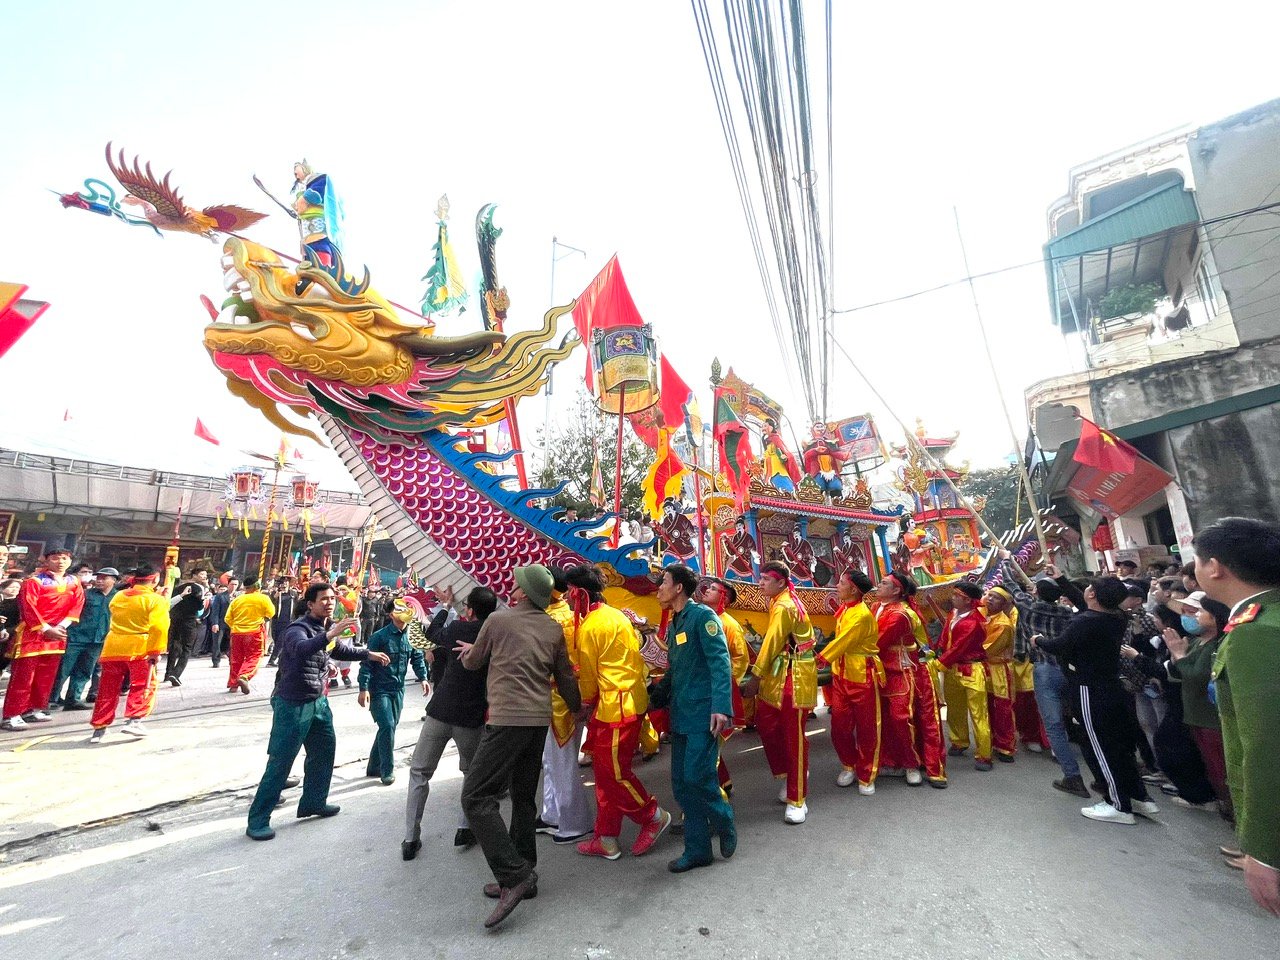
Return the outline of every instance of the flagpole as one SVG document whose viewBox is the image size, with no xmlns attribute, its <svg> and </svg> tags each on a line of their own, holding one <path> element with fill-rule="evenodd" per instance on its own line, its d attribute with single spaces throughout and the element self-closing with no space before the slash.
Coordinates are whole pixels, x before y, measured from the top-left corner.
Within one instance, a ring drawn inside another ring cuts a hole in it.
<svg viewBox="0 0 1280 960">
<path fill-rule="evenodd" d="M 705 539 L 705 526 L 703 513 L 704 509 L 702 493 L 701 476 L 699 470 L 697 445 L 695 444 L 693 450 L 694 478 L 696 511 L 698 530 L 698 543 L 699 571 L 707 571 Z"/>
<path fill-rule="evenodd" d="M 626 382 L 621 385 L 618 419 L 618 429 L 616 455 L 615 484 L 615 519 L 614 530 L 610 544 L 611 548 L 615 548 L 619 545 L 621 525 L 622 464 L 626 398 Z"/>
</svg>

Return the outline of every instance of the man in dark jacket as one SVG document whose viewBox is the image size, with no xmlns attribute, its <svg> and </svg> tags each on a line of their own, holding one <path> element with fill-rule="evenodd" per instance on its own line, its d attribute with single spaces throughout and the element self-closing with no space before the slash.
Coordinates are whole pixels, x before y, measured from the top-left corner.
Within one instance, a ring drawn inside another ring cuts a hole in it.
<svg viewBox="0 0 1280 960">
<path fill-rule="evenodd" d="M 368 706 L 378 729 L 366 768 L 366 776 L 378 776 L 384 786 L 394 783 L 394 737 L 403 706 L 405 680 L 410 664 L 425 696 L 429 689 L 425 662 L 421 651 L 410 644 L 407 634 L 408 625 L 413 618 L 413 610 L 405 600 L 390 600 L 385 605 L 389 622 L 370 636 L 367 650 L 385 652 L 391 660 L 386 667 L 365 661 L 358 672 L 358 702 L 361 707 Z"/>
<path fill-rule="evenodd" d="M 338 636 L 357 627 L 353 618 L 331 623 L 337 595 L 327 583 L 311 584 L 304 596 L 306 615 L 294 621 L 285 632 L 272 700 L 273 722 L 267 750 L 268 762 L 248 814 L 247 836 L 255 840 L 269 840 L 276 836 L 269 819 L 300 749 L 305 749 L 303 792 L 296 812 L 299 818 L 311 816 L 331 817 L 339 813 L 339 805 L 327 803 L 334 762 L 336 739 L 328 699 L 325 692 L 330 657 L 348 661 L 372 661 L 385 666 L 390 662 L 387 654 L 354 647 Z"/>
<path fill-rule="evenodd" d="M 179 585 L 174 589 L 170 605 L 170 625 L 165 680 L 175 687 L 181 686 L 181 678 L 204 625 L 205 611 L 211 603 L 211 593 L 208 584 L 208 571 L 202 568 L 192 572 L 190 580 Z"/>
<path fill-rule="evenodd" d="M 211 600 L 208 615 L 210 650 L 213 667 L 219 668 L 222 656 L 230 650 L 230 636 L 225 621 L 225 616 L 232 599 L 237 595 L 239 588 L 239 581 L 232 577 L 227 584 L 227 588 L 220 593 L 215 593 Z"/>
<path fill-rule="evenodd" d="M 298 603 L 298 591 L 291 578 L 281 578 L 278 582 L 278 589 L 270 596 L 276 608 L 276 616 L 272 621 L 270 629 L 272 641 L 268 665 L 273 667 L 277 664 L 281 642 L 285 630 L 297 615 Z"/>
<path fill-rule="evenodd" d="M 401 843 L 402 858 L 406 860 L 414 859 L 421 847 L 421 822 L 430 789 L 430 780 L 449 741 L 453 740 L 458 751 L 459 769 L 465 775 L 469 769 L 481 736 L 486 708 L 487 666 L 475 671 L 465 669 L 458 661 L 457 647 L 475 642 L 484 623 L 497 607 L 496 595 L 490 590 L 479 586 L 469 593 L 463 618 L 445 625 L 454 598 L 450 587 L 442 591 L 443 607 L 432 621 L 428 636 L 435 645 L 430 677 L 435 691 L 428 708 L 411 761 L 406 813 L 405 839 Z M 455 846 L 467 848 L 477 842 L 462 813 L 455 837 Z"/>
<path fill-rule="evenodd" d="M 484 888 L 487 896 L 497 897 L 499 903 L 485 922 L 487 929 L 496 926 L 536 890 L 536 793 L 547 731 L 551 720 L 551 677 L 571 712 L 581 711 L 581 696 L 560 625 L 545 613 L 555 584 L 551 573 L 544 565 L 519 566 L 512 572 L 517 586 L 511 595 L 511 608 L 491 615 L 481 629 L 474 644 L 458 643 L 461 665 L 470 671 L 487 667 L 488 721 L 463 786 L 462 805 L 497 882 Z M 501 794 L 509 789 L 512 807 L 510 830 L 504 822 L 498 805 Z"/>
</svg>

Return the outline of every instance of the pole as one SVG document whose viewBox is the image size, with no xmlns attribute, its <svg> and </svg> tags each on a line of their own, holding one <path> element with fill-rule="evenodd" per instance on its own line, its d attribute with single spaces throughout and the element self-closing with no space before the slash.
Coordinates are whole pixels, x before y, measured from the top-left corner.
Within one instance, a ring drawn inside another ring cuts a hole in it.
<svg viewBox="0 0 1280 960">
<path fill-rule="evenodd" d="M 703 502 L 701 476 L 698 467 L 698 458 L 696 445 L 693 452 L 694 468 L 694 481 L 696 510 L 698 533 L 699 570 L 705 572 L 707 568 L 705 541 L 705 525 L 703 513 Z"/>
<path fill-rule="evenodd" d="M 966 275 L 983 344 L 996 388 L 1001 410 L 1004 415 L 1012 444 L 1021 484 L 1029 506 L 1043 557 L 1048 560 L 1048 548 L 1038 506 L 1035 501 L 1022 452 L 999 378 L 979 304 L 958 215 L 958 209 L 953 206 L 953 212 Z"/>
<path fill-rule="evenodd" d="M 615 478 L 615 520 L 614 529 L 610 544 L 611 548 L 617 548 L 620 539 L 621 519 L 622 463 L 626 397 L 626 383 L 621 388 L 617 438 Z"/>
<path fill-rule="evenodd" d="M 271 492 L 269 499 L 267 515 L 262 544 L 258 574 L 259 583 L 262 584 L 265 578 L 273 516 L 280 471 L 278 460 L 275 469 Z"/>
</svg>

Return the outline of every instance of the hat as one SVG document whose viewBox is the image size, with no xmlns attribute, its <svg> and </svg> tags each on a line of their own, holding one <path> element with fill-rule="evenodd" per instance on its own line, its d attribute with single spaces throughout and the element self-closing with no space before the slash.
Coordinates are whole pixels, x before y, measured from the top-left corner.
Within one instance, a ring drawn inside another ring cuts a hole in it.
<svg viewBox="0 0 1280 960">
<path fill-rule="evenodd" d="M 1116 562 L 1116 567 L 1127 566 L 1137 569 L 1138 565 L 1136 561 L 1129 559 L 1121 559 Z"/>
<path fill-rule="evenodd" d="M 1206 597 L 1205 591 L 1196 591 L 1181 599 L 1170 598 L 1167 603 L 1170 608 L 1181 614 L 1185 613 L 1193 615 L 1203 608 L 1202 600 Z"/>
<path fill-rule="evenodd" d="M 119 579 L 121 575 L 116 568 L 108 566 L 100 569 L 96 572 L 96 576 L 108 576 Z"/>
<path fill-rule="evenodd" d="M 533 604 L 544 611 L 551 601 L 551 596 L 554 586 L 554 581 L 550 570 L 545 566 L 538 564 L 515 567 L 513 573 L 514 579 L 526 596 Z"/>
</svg>

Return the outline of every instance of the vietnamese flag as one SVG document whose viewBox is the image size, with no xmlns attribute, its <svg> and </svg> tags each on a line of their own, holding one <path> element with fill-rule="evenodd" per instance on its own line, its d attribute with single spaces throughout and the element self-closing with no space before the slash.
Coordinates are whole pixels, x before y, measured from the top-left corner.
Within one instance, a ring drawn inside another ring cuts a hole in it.
<svg viewBox="0 0 1280 960">
<path fill-rule="evenodd" d="M 1089 420 L 1081 418 L 1082 424 L 1080 438 L 1073 457 L 1076 462 L 1107 472 L 1127 474 L 1133 473 L 1140 454 L 1135 448 Z"/>
<path fill-rule="evenodd" d="M 673 430 L 663 427 L 659 433 L 659 440 L 654 462 L 649 469 L 644 482 L 644 497 L 645 507 L 650 516 L 656 520 L 662 518 L 663 504 L 667 498 L 679 496 L 681 490 L 683 474 L 688 471 L 686 466 L 670 446 L 670 440 Z"/>
<path fill-rule="evenodd" d="M 750 446 L 749 436 L 745 426 L 734 411 L 729 400 L 729 391 L 721 387 L 714 392 L 713 436 L 720 455 L 720 469 L 726 477 L 740 509 L 745 501 L 746 492 L 750 481 L 749 468 L 754 459 Z"/>
<path fill-rule="evenodd" d="M 213 435 L 203 423 L 201 419 L 197 417 L 194 431 L 194 435 L 214 445 L 220 445 L 220 440 Z"/>
</svg>

